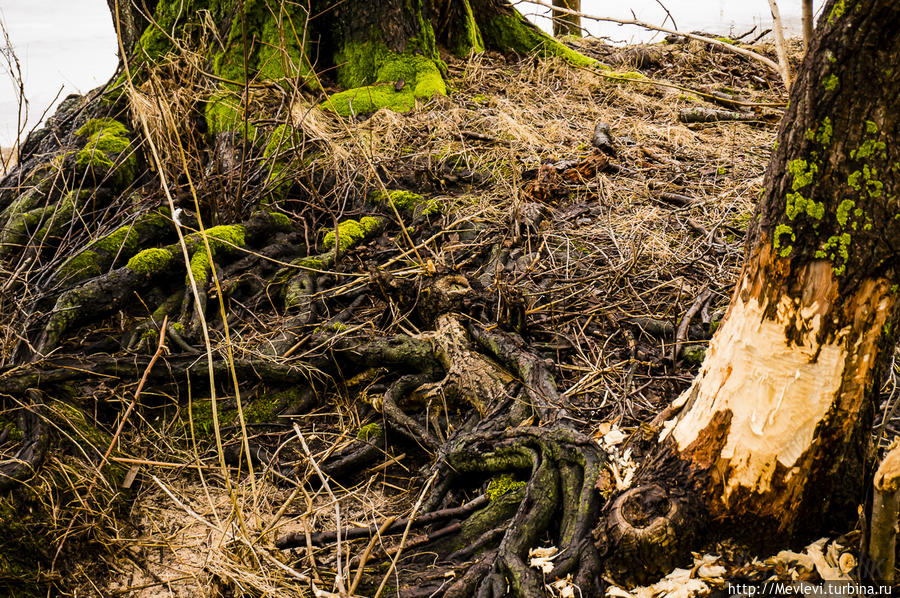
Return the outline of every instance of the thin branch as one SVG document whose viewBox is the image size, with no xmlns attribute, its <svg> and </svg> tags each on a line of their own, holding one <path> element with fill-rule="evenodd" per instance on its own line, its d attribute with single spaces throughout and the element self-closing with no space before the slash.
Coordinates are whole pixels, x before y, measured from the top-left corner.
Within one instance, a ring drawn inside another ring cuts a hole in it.
<svg viewBox="0 0 900 598">
<path fill-rule="evenodd" d="M 776 73 L 781 74 L 781 69 L 777 63 L 758 53 L 717 39 L 695 34 L 682 32 L 664 27 L 657 26 L 638 20 L 624 20 L 607 17 L 601 17 L 577 11 L 572 11 L 559 7 L 554 7 L 550 4 L 541 0 L 520 0 L 524 2 L 554 9 L 558 12 L 563 12 L 577 15 L 589 19 L 602 22 L 610 22 L 622 25 L 631 25 L 684 37 L 704 42 L 751 59 L 757 61 Z"/>
<path fill-rule="evenodd" d="M 814 29 L 813 6 L 813 0 L 802 0 L 802 23 L 803 33 L 804 51 L 808 50 L 813 34 Z"/>
<path fill-rule="evenodd" d="M 776 0 L 769 0 L 770 11 L 772 16 L 776 50 L 778 56 L 780 69 L 779 71 L 786 89 L 790 91 L 791 79 L 790 68 L 786 48 L 781 16 L 777 4 Z"/>
</svg>

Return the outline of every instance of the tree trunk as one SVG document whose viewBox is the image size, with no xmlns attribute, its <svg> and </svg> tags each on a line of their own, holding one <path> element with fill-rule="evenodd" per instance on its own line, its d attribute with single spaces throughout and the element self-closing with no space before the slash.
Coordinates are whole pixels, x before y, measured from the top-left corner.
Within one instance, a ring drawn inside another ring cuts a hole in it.
<svg viewBox="0 0 900 598">
<path fill-rule="evenodd" d="M 823 531 L 823 521 L 833 530 L 854 519 L 862 497 L 863 478 L 869 463 L 868 434 L 884 351 L 896 341 L 898 271 L 894 241 L 900 234 L 900 153 L 896 141 L 900 135 L 900 35 L 900 5 L 889 0 L 865 0 L 857 2 L 829 2 L 793 90 L 767 172 L 765 193 L 747 241 L 747 258 L 725 319 L 714 338 L 698 378 L 677 402 L 684 404 L 679 416 L 666 424 L 656 456 L 640 477 L 648 487 L 663 486 L 693 528 L 706 519 L 715 523 L 712 530 L 740 530 L 752 544 L 775 546 L 787 539 L 800 541 Z"/>
<path fill-rule="evenodd" d="M 158 61 L 178 43 L 194 48 L 209 59 L 211 73 L 222 81 L 224 90 L 236 90 L 248 80 L 287 83 L 297 81 L 314 91 L 323 87 L 320 77 L 331 76 L 347 91 L 332 95 L 322 106 L 346 115 L 370 112 L 385 107 L 400 111 L 410 110 L 417 100 L 447 93 L 443 78 L 445 67 L 438 54 L 439 45 L 459 56 L 490 49 L 560 56 L 573 63 L 589 64 L 593 62 L 548 37 L 517 13 L 506 0 L 382 0 L 377 2 L 357 0 L 336 3 L 319 0 L 312 3 L 309 12 L 300 4 L 263 0 L 251 0 L 244 3 L 195 0 L 186 4 L 165 0 L 158 2 L 149 25 L 140 11 L 125 0 L 108 0 L 127 52 L 133 53 L 135 61 Z M 217 97 L 210 102 L 206 118 L 210 131 L 240 130 L 241 119 L 234 102 Z M 211 36 L 223 43 L 209 44 Z M 212 22 L 217 30 L 208 31 Z"/>
<path fill-rule="evenodd" d="M 582 33 L 581 26 L 581 17 L 578 15 L 554 10 L 552 15 L 553 21 L 553 30 L 554 36 L 558 36 L 568 35 L 580 37 Z M 552 5 L 565 9 L 578 12 L 581 11 L 581 0 L 554 0 Z"/>
</svg>

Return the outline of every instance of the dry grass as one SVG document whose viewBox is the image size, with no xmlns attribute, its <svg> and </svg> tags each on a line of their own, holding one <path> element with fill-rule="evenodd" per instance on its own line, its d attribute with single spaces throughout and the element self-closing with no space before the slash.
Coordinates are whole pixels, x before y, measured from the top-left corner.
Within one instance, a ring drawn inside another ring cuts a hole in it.
<svg viewBox="0 0 900 598">
<path fill-rule="evenodd" d="M 451 97 L 435 99 L 408 115 L 386 111 L 346 124 L 312 106 L 295 103 L 290 116 L 316 150 L 310 168 L 331 171 L 336 182 L 319 204 L 339 219 L 360 213 L 370 189 L 407 187 L 422 177 L 448 208 L 431 242 L 421 244 L 420 255 L 440 268 L 466 270 L 474 257 L 511 238 L 529 199 L 522 196 L 522 174 L 545 163 L 587 156 L 595 123 L 608 122 L 619 141 L 618 171 L 572 186 L 567 197 L 546 207 L 543 225 L 526 231 L 523 243 L 496 272 L 483 265 L 468 274 L 516 288 L 526 299 L 532 344 L 555 361 L 557 381 L 585 430 L 611 421 L 631 431 L 654 416 L 693 376 L 687 365 L 674 368 L 669 360 L 672 338 L 645 333 L 635 322 L 646 317 L 675 326 L 704 286 L 714 290 L 706 320 L 720 318 L 742 259 L 742 234 L 759 193 L 775 127 L 766 124 L 729 123 L 688 127 L 677 122 L 678 109 L 701 101 L 689 92 L 638 81 L 615 82 L 603 75 L 549 60 L 512 62 L 491 55 L 450 62 Z M 275 535 L 293 531 L 319 531 L 349 524 L 373 525 L 388 516 L 405 514 L 417 495 L 416 461 L 405 455 L 386 454 L 387 467 L 347 489 L 334 483 L 308 492 L 302 484 L 316 477 L 303 455 L 296 452 L 297 478 L 288 482 L 264 471 L 257 486 L 235 475 L 230 495 L 208 442 L 195 447 L 187 433 L 173 425 L 161 430 L 159 421 L 176 421 L 167 409 L 126 443 L 140 448 L 142 485 L 112 544 L 133 557 L 123 562 L 120 551 L 110 550 L 108 575 L 84 574 L 84 586 L 105 595 L 210 597 L 228 589 L 252 595 L 293 595 L 314 579 L 326 591 L 350 584 L 347 563 L 362 552 L 361 544 L 281 553 L 271 545 Z M 710 85 L 736 87 L 732 71 L 759 77 L 765 84 L 740 89 L 756 102 L 776 102 L 783 98 L 772 76 L 727 55 L 682 46 L 673 48 L 671 63 L 648 75 L 685 86 Z M 316 461 L 348 442 L 362 421 L 358 388 L 346 396 L 332 396 L 330 409 L 291 419 L 304 430 Z M 290 317 L 258 314 L 237 324 L 235 354 L 261 356 L 268 341 L 292 324 Z M 330 296 L 349 293 L 364 283 L 354 269 L 369 247 L 346 257 L 344 282 L 327 292 Z M 158 124 L 160 146 L 172 147 L 171 128 L 148 89 L 141 108 Z M 480 173 L 481 185 L 441 185 L 440 178 L 449 168 Z M 295 439 L 289 426 L 249 432 L 283 447 Z M 398 277 L 420 274 L 421 263 L 409 256 L 391 266 Z M 694 198 L 689 207 L 674 207 L 660 200 L 660 192 L 672 192 Z M 189 111 L 188 102 L 169 94 L 162 103 L 176 113 Z M 370 328 L 377 313 L 363 308 L 352 325 Z M 378 333 L 416 330 L 399 317 Z M 608 47 L 588 46 L 585 52 L 610 53 Z"/>
</svg>

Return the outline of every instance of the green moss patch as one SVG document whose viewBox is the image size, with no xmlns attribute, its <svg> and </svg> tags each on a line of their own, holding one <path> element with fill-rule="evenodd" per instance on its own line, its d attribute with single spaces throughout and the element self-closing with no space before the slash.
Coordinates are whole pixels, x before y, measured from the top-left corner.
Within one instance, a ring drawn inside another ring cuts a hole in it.
<svg viewBox="0 0 900 598">
<path fill-rule="evenodd" d="M 360 242 L 379 231 L 383 223 L 382 219 L 375 217 L 364 217 L 358 220 L 349 219 L 338 224 L 339 242 L 339 252 L 344 253 Z M 333 249 L 335 246 L 335 231 L 330 231 L 326 235 L 323 241 L 323 246 L 327 249 Z"/>
<path fill-rule="evenodd" d="M 369 195 L 369 199 L 372 203 L 392 205 L 397 208 L 397 210 L 406 212 L 416 215 L 430 215 L 440 213 L 441 209 L 441 202 L 435 199 L 426 199 L 421 195 L 409 191 L 399 190 L 387 191 L 389 192 L 377 191 Z"/>
<path fill-rule="evenodd" d="M 110 177 L 113 183 L 120 186 L 127 186 L 135 177 L 137 156 L 131 149 L 128 129 L 120 122 L 110 118 L 100 118 L 90 120 L 76 131 L 76 135 L 87 138 L 85 145 L 75 155 L 76 166 L 93 173 L 98 179 Z"/>
<path fill-rule="evenodd" d="M 379 42 L 353 42 L 345 46 L 339 61 L 357 65 L 353 70 L 346 68 L 341 78 L 352 86 L 369 80 L 368 72 L 375 72 L 374 82 L 369 85 L 359 86 L 332 95 L 321 106 L 344 116 L 369 113 L 385 108 L 399 112 L 405 112 L 415 107 L 417 99 L 427 99 L 436 94 L 447 95 L 447 89 L 440 71 L 435 61 L 417 54 L 396 54 Z"/>
<path fill-rule="evenodd" d="M 139 274 L 149 276 L 157 274 L 165 270 L 171 263 L 173 256 L 172 252 L 167 249 L 159 248 L 149 248 L 138 253 L 129 260 L 126 267 Z"/>
</svg>

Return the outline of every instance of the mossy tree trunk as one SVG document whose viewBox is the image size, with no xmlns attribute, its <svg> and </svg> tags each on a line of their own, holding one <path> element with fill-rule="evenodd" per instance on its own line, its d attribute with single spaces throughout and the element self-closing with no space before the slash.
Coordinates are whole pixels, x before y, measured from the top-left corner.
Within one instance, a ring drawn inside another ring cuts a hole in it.
<svg viewBox="0 0 900 598">
<path fill-rule="evenodd" d="M 176 44 L 184 44 L 207 55 L 212 75 L 221 79 L 224 88 L 237 88 L 248 79 L 277 82 L 298 81 L 315 91 L 331 76 L 346 91 L 333 95 L 322 105 L 345 115 L 364 113 L 387 107 L 401 112 L 414 107 L 416 100 L 446 93 L 439 47 L 460 57 L 489 48 L 497 50 L 558 55 L 578 64 L 593 63 L 540 32 L 515 11 L 506 0 L 351 0 L 336 3 L 319 0 L 312 2 L 308 10 L 300 4 L 270 0 L 192 0 L 187 2 L 157 1 L 150 22 L 142 17 L 143 12 L 127 0 L 108 0 L 128 55 L 137 62 L 160 60 Z M 239 130 L 240 116 L 232 103 L 216 98 L 207 110 L 207 122 L 212 132 Z"/>
<path fill-rule="evenodd" d="M 685 528 L 698 529 L 697 519 L 715 522 L 711 529 L 744 530 L 745 539 L 757 545 L 780 545 L 787 537 L 797 542 L 839 528 L 854 518 L 862 498 L 871 418 L 885 351 L 895 345 L 899 278 L 896 241 L 900 236 L 900 75 L 900 5 L 889 0 L 829 1 L 792 92 L 767 172 L 766 190 L 748 238 L 746 260 L 725 320 L 713 340 L 700 373 L 683 397 L 681 415 L 667 424 L 654 461 L 646 467 L 641 479 L 649 493 L 664 489 L 675 510 L 662 509 L 655 542 L 676 543 L 672 521 L 690 522 Z"/>
</svg>

